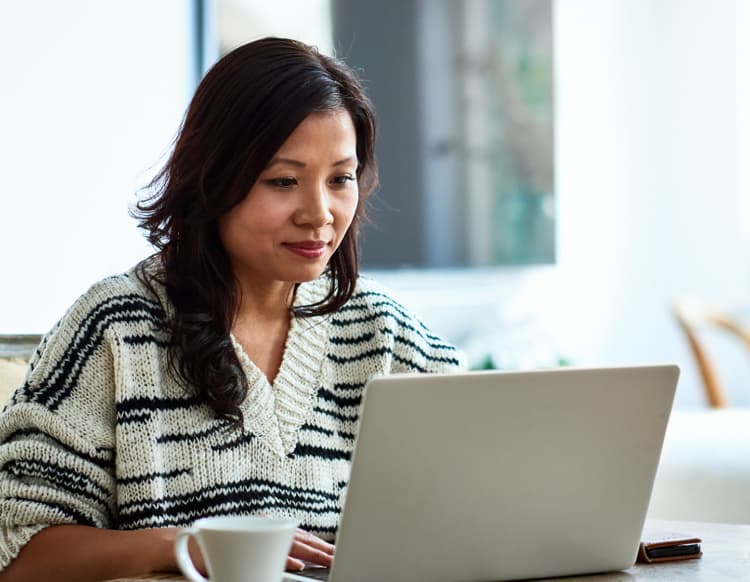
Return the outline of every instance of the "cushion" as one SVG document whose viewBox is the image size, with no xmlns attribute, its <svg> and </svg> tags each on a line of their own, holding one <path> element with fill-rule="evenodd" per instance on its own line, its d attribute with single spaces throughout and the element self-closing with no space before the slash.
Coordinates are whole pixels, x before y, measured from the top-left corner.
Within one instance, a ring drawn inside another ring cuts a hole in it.
<svg viewBox="0 0 750 582">
<path fill-rule="evenodd" d="M 20 358 L 0 358 L 0 409 L 3 406 L 14 390 L 22 384 L 27 373 L 28 363 L 24 360 Z"/>
</svg>

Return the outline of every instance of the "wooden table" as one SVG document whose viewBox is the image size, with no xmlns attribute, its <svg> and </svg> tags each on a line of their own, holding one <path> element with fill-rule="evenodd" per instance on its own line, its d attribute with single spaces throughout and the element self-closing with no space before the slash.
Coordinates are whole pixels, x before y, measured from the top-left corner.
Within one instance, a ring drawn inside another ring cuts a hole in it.
<svg viewBox="0 0 750 582">
<path fill-rule="evenodd" d="M 684 582 L 750 581 L 750 525 L 738 525 L 695 522 L 651 521 L 647 525 L 677 531 L 702 538 L 703 557 L 699 559 L 657 564 L 637 564 L 627 570 L 603 574 L 544 579 L 565 582 L 653 582 L 657 581 Z M 172 575 L 163 575 L 134 578 L 124 578 L 109 582 L 186 582 L 185 578 Z"/>
</svg>

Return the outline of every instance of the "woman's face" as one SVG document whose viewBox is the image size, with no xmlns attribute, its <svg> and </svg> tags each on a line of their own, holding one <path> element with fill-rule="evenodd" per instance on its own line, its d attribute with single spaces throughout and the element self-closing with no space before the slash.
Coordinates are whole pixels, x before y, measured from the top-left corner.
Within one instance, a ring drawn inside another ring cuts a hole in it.
<svg viewBox="0 0 750 582">
<path fill-rule="evenodd" d="M 301 123 L 281 146 L 244 199 L 219 219 L 219 234 L 236 276 L 245 283 L 262 285 L 276 281 L 297 283 L 315 279 L 320 275 L 347 232 L 357 209 L 359 194 L 357 180 L 356 133 L 349 113 L 344 109 L 331 112 L 311 114 Z"/>
</svg>

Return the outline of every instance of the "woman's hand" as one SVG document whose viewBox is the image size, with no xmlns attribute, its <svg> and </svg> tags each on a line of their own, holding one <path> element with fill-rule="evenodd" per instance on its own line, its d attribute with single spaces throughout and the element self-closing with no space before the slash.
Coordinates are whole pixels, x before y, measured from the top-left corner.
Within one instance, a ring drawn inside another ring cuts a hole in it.
<svg viewBox="0 0 750 582">
<path fill-rule="evenodd" d="M 7 568 L 0 573 L 0 581 L 74 580 L 78 582 L 94 582 L 104 580 L 139 577 L 155 572 L 178 571 L 174 550 L 175 539 L 180 528 L 162 528 L 138 530 L 114 530 L 78 525 L 51 525 L 34 535 Z M 189 545 L 189 551 L 196 568 L 205 573 L 205 565 L 197 544 L 191 539 Z"/>
<path fill-rule="evenodd" d="M 326 567 L 330 567 L 332 563 L 335 550 L 335 546 L 310 533 L 298 528 L 295 532 L 294 538 L 287 561 L 286 570 L 298 571 L 303 569 L 306 564 L 313 564 Z"/>
<path fill-rule="evenodd" d="M 176 527 L 168 527 L 142 531 L 149 531 L 155 536 L 151 545 L 154 556 L 150 560 L 151 566 L 150 571 L 158 573 L 163 572 L 181 572 L 176 562 L 175 545 L 175 541 L 177 536 L 181 529 Z M 190 536 L 188 540 L 188 553 L 193 564 L 199 572 L 205 576 L 207 572 L 204 559 L 199 547 L 194 537 Z"/>
</svg>

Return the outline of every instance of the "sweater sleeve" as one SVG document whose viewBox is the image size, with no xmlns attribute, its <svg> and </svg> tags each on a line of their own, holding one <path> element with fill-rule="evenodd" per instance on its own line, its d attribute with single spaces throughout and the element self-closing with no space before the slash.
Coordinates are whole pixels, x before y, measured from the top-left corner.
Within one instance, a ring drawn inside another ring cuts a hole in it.
<svg viewBox="0 0 750 582">
<path fill-rule="evenodd" d="M 62 524 L 80 524 L 101 527 L 115 527 L 114 426 L 114 406 L 113 401 L 115 374 L 112 351 L 107 342 L 100 290 L 93 289 L 75 304 L 43 341 L 32 360 L 25 383 L 18 389 L 0 416 L 0 571 L 6 568 L 32 536 L 48 526 Z"/>
</svg>

